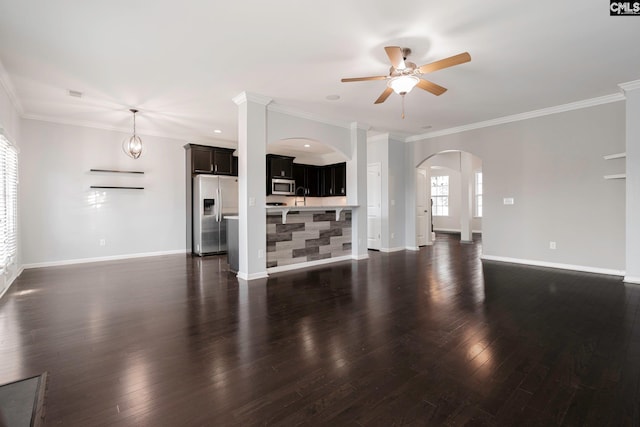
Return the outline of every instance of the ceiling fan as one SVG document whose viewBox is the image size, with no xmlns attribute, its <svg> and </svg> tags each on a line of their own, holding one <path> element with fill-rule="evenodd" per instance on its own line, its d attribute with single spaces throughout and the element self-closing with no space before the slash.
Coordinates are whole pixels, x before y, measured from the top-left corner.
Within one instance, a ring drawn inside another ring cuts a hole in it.
<svg viewBox="0 0 640 427">
<path fill-rule="evenodd" d="M 403 97 L 403 112 L 402 116 L 404 119 L 404 96 L 408 93 L 416 86 L 433 94 L 438 96 L 445 92 L 447 89 L 427 80 L 421 78 L 422 75 L 442 69 L 468 62 L 472 59 L 467 51 L 466 52 L 456 55 L 418 67 L 415 63 L 406 60 L 411 53 L 410 48 L 403 48 L 396 46 L 386 46 L 385 51 L 392 65 L 388 76 L 379 76 L 348 78 L 343 78 L 341 82 L 351 82 L 375 80 L 388 80 L 387 87 L 374 103 L 377 104 L 383 103 L 394 91 Z"/>
</svg>

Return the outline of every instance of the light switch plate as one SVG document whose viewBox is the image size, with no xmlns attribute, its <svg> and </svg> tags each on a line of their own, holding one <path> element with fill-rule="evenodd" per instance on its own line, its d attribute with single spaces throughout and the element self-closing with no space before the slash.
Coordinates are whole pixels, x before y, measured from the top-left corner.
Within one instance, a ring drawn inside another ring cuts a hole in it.
<svg viewBox="0 0 640 427">
<path fill-rule="evenodd" d="M 503 198 L 503 204 L 506 205 L 514 205 L 514 198 L 510 197 L 508 198 Z"/>
</svg>

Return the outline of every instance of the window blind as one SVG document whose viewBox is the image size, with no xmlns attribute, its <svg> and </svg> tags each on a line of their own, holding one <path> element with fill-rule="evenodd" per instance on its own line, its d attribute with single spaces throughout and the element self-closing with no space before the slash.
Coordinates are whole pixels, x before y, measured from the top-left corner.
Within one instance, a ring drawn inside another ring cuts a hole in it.
<svg viewBox="0 0 640 427">
<path fill-rule="evenodd" d="M 18 197 L 18 165 L 17 150 L 4 136 L 0 134 L 0 270 L 4 271 L 16 261 L 18 232 L 17 227 Z"/>
</svg>

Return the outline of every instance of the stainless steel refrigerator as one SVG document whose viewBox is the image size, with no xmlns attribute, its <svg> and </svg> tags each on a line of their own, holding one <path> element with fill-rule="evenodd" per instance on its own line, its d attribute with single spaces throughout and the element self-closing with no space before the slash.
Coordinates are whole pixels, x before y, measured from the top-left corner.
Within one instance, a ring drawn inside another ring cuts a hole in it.
<svg viewBox="0 0 640 427">
<path fill-rule="evenodd" d="M 209 254 L 226 253 L 228 249 L 227 238 L 227 221 L 223 218 L 230 215 L 238 215 L 238 186 L 237 177 L 228 176 L 198 175 L 194 177 L 193 194 L 193 252 L 200 256 Z"/>
</svg>

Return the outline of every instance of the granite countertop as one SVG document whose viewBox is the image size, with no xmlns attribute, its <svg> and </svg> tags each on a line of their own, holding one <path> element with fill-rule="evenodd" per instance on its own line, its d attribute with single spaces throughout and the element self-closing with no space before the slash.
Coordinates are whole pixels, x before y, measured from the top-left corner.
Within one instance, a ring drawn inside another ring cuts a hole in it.
<svg viewBox="0 0 640 427">
<path fill-rule="evenodd" d="M 348 209 L 357 208 L 359 205 L 330 205 L 326 206 L 266 206 L 267 211 L 281 211 L 285 210 L 290 211 L 327 211 L 339 209 L 341 210 Z"/>
</svg>

